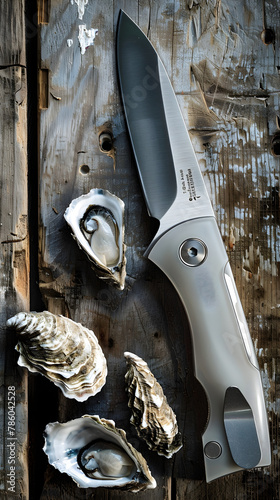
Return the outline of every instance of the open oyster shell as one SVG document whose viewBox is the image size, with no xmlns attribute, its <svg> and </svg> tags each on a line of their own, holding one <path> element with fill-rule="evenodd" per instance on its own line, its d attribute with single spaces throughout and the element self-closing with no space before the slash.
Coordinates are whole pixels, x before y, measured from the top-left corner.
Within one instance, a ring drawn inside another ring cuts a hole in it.
<svg viewBox="0 0 280 500">
<path fill-rule="evenodd" d="M 49 463 L 61 472 L 65 472 L 81 487 L 85 488 L 94 487 L 119 488 L 135 492 L 146 489 L 156 487 L 156 480 L 152 477 L 144 457 L 127 441 L 125 431 L 115 427 L 114 421 L 95 416 L 83 415 L 85 416 L 63 423 L 49 423 L 45 430 L 45 444 L 43 449 L 48 456 Z"/>
<path fill-rule="evenodd" d="M 128 396 L 128 406 L 132 411 L 132 415 L 130 421 L 136 428 L 138 436 L 146 441 L 149 448 L 159 454 L 169 458 L 182 447 L 181 435 L 178 431 L 176 416 L 169 405 L 161 387 L 152 373 L 144 360 L 134 354 L 129 352 L 124 353 L 127 365 L 127 370 L 125 378 Z"/>
<path fill-rule="evenodd" d="M 126 262 L 125 257 L 124 232 L 124 202 L 106 190 L 94 188 L 88 193 L 73 200 L 66 210 L 64 215 L 65 219 L 72 230 L 72 235 L 77 242 L 80 248 L 84 251 L 91 262 L 96 273 L 101 279 L 105 279 L 117 285 L 120 289 L 124 289 L 125 273 L 126 275 L 125 266 Z"/>
<path fill-rule="evenodd" d="M 19 335 L 19 340 L 16 347 L 20 354 L 18 364 L 27 368 L 32 372 L 38 372 L 45 376 L 61 389 L 64 395 L 69 398 L 74 398 L 79 401 L 83 401 L 99 392 L 105 383 L 107 374 L 107 367 L 106 360 L 96 337 L 92 331 L 66 317 L 55 315 L 47 311 L 38 313 L 32 312 L 28 313 L 20 312 L 7 321 L 7 326 L 16 330 Z"/>
</svg>

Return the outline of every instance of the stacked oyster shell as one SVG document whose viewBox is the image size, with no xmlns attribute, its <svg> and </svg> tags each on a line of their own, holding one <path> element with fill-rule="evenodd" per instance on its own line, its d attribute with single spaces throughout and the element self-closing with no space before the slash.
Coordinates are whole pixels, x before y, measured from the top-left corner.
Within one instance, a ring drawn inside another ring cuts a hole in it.
<svg viewBox="0 0 280 500">
<path fill-rule="evenodd" d="M 132 409 L 132 414 L 130 422 L 136 427 L 137 433 L 141 438 L 145 440 L 149 448 L 166 457 L 171 458 L 173 454 L 180 450 L 182 446 L 181 436 L 179 432 L 176 417 L 173 411 L 169 405 L 161 387 L 152 373 L 144 360 L 134 354 L 129 352 L 124 353 L 127 365 L 127 371 L 125 377 L 127 387 L 128 399 L 128 406 Z"/>
<path fill-rule="evenodd" d="M 97 339 L 93 332 L 82 325 L 62 316 L 58 316 L 46 311 L 39 313 L 19 313 L 7 321 L 7 326 L 16 330 L 19 335 L 19 340 L 16 347 L 20 354 L 18 364 L 27 368 L 32 372 L 38 372 L 45 376 L 61 389 L 64 395 L 69 398 L 74 398 L 79 401 L 83 401 L 99 392 L 105 383 L 107 374 L 107 363 Z"/>
<path fill-rule="evenodd" d="M 65 219 L 72 230 L 72 234 L 79 246 L 86 254 L 92 264 L 96 273 L 101 279 L 105 279 L 123 289 L 125 280 L 126 273 L 125 264 L 126 266 L 124 236 L 124 205 L 123 201 L 106 190 L 94 188 L 89 193 L 74 199 L 66 210 L 64 215 Z"/>
<path fill-rule="evenodd" d="M 63 423 L 49 423 L 45 430 L 45 443 L 44 450 L 48 457 L 50 464 L 62 472 L 66 472 L 82 488 L 95 487 L 118 488 L 135 492 L 156 487 L 156 480 L 152 477 L 144 457 L 127 441 L 125 430 L 116 428 L 113 420 L 101 419 L 97 416 L 85 416 Z"/>
</svg>

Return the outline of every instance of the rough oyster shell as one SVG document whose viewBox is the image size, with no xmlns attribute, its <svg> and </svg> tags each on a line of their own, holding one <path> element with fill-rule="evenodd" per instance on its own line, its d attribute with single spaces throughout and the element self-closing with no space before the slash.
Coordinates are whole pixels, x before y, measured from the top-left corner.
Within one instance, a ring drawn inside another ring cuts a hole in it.
<svg viewBox="0 0 280 500">
<path fill-rule="evenodd" d="M 161 387 L 150 370 L 146 362 L 142 359 L 134 354 L 129 352 L 124 353 L 127 365 L 127 371 L 125 377 L 127 387 L 128 399 L 128 406 L 132 411 L 132 415 L 130 421 L 136 428 L 138 436 L 146 441 L 149 448 L 159 454 L 169 458 L 182 447 L 181 435 L 178 431 L 176 416 L 169 405 Z"/>
<path fill-rule="evenodd" d="M 94 487 L 120 488 L 134 492 L 156 487 L 156 480 L 152 477 L 144 457 L 127 441 L 125 431 L 115 427 L 114 421 L 103 419 L 96 415 L 92 416 L 84 415 L 85 416 L 63 423 L 49 423 L 45 430 L 45 444 L 43 449 L 48 456 L 49 462 L 61 472 L 66 472 L 82 488 Z"/>
<path fill-rule="evenodd" d="M 32 372 L 38 372 L 47 377 L 58 386 L 66 397 L 83 401 L 99 392 L 105 383 L 107 374 L 107 367 L 106 360 L 96 337 L 92 331 L 66 317 L 55 315 L 47 311 L 38 313 L 32 312 L 28 313 L 20 312 L 7 321 L 7 326 L 16 330 L 19 335 L 19 340 L 16 347 L 20 354 L 18 364 L 27 368 Z"/>
<path fill-rule="evenodd" d="M 73 200 L 66 210 L 64 215 L 65 219 L 72 230 L 72 235 L 77 242 L 80 248 L 84 251 L 91 262 L 96 273 L 101 279 L 105 279 L 117 285 L 120 289 L 124 289 L 125 273 L 126 275 L 125 266 L 126 262 L 125 257 L 124 232 L 124 202 L 106 190 L 94 188 L 88 193 Z"/>
</svg>

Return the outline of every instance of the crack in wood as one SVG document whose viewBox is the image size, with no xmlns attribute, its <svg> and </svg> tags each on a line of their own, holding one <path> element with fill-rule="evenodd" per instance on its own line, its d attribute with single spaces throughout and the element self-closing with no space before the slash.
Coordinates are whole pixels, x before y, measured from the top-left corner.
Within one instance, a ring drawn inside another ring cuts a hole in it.
<svg viewBox="0 0 280 500">
<path fill-rule="evenodd" d="M 14 67 L 22 68 L 26 69 L 26 65 L 16 63 L 16 64 L 0 65 L 0 70 L 2 70 Z"/>
<path fill-rule="evenodd" d="M 16 243 L 24 241 L 27 237 L 27 235 L 26 235 L 22 238 L 9 239 L 1 241 L 1 245 L 2 244 Z"/>
</svg>

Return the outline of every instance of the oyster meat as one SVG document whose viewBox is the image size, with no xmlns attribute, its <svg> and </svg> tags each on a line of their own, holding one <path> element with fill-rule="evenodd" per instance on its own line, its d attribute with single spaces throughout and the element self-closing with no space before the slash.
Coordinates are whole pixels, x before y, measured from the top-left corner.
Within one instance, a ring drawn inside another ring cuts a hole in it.
<svg viewBox="0 0 280 500">
<path fill-rule="evenodd" d="M 127 365 L 127 370 L 125 378 L 128 396 L 128 406 L 132 411 L 132 415 L 130 421 L 136 428 L 138 436 L 146 441 L 149 448 L 159 454 L 169 458 L 182 447 L 182 440 L 178 428 L 176 417 L 173 411 L 169 405 L 161 387 L 152 373 L 144 360 L 134 354 L 129 352 L 124 353 Z"/>
<path fill-rule="evenodd" d="M 7 326 L 19 333 L 19 339 L 15 349 L 20 353 L 18 364 L 27 368 L 32 372 L 38 372 L 45 376 L 61 389 L 64 395 L 69 398 L 74 398 L 81 402 L 98 393 L 105 384 L 107 373 L 107 364 L 102 350 L 94 333 L 90 330 L 66 317 L 55 315 L 47 311 L 38 313 L 34 312 L 27 313 L 20 312 L 7 321 Z"/>
<path fill-rule="evenodd" d="M 79 246 L 86 254 L 93 265 L 97 275 L 102 279 L 106 279 L 115 284 L 121 289 L 124 289 L 125 273 L 125 266 L 126 262 L 125 257 L 124 232 L 124 202 L 106 190 L 94 188 L 88 193 L 73 200 L 66 210 L 64 215 L 65 219 L 72 230 L 73 237 L 75 238 Z"/>
<path fill-rule="evenodd" d="M 115 427 L 114 421 L 95 416 L 83 415 L 85 416 L 63 423 L 56 422 L 48 424 L 45 430 L 45 444 L 43 448 L 49 459 L 49 463 L 55 467 L 61 472 L 66 472 L 80 487 L 87 488 L 103 487 L 110 488 L 119 488 L 135 492 L 146 489 L 156 487 L 156 480 L 152 477 L 144 457 L 127 441 L 125 431 Z"/>
</svg>

